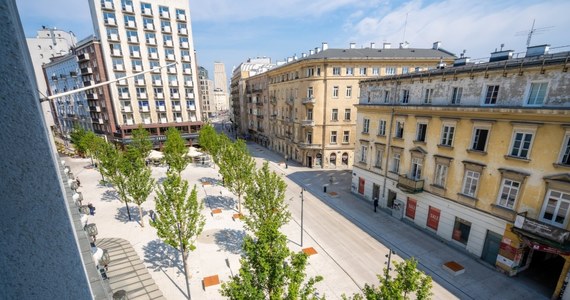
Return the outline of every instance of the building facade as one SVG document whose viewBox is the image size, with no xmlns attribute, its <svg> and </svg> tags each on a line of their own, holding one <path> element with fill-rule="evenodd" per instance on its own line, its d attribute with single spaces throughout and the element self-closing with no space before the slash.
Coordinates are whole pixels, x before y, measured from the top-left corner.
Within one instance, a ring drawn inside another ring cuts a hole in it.
<svg viewBox="0 0 570 300">
<path fill-rule="evenodd" d="M 89 131 L 93 130 L 92 120 L 90 114 L 86 93 L 80 92 L 52 100 L 55 111 L 54 119 L 57 123 L 58 131 L 67 138 L 75 126 L 82 128 Z M 43 65 L 44 70 L 48 85 L 48 95 L 52 95 L 65 92 L 83 87 L 85 78 L 80 75 L 80 70 L 78 58 L 73 52 L 62 56 L 53 58 L 51 62 Z"/>
<path fill-rule="evenodd" d="M 215 110 L 218 114 L 221 111 L 227 111 L 229 106 L 229 97 L 226 72 L 224 63 L 219 62 L 214 62 L 214 104 Z"/>
<path fill-rule="evenodd" d="M 548 54 L 548 46 L 528 47 L 525 57 L 513 59 L 511 51 L 493 52 L 489 63 L 467 64 L 467 58 L 458 58 L 454 67 L 416 73 L 365 80 L 361 82 L 361 95 L 358 105 L 356 148 L 353 171 L 352 191 L 370 201 L 379 200 L 379 205 L 396 217 L 412 224 L 465 251 L 509 275 L 530 274 L 533 278 L 545 274 L 550 296 L 558 297 L 563 289 L 570 264 L 570 234 L 568 230 L 570 215 L 570 78 L 568 74 L 569 52 Z"/>
<path fill-rule="evenodd" d="M 38 85 L 39 99 L 45 98 L 48 94 L 48 86 L 42 68 L 43 65 L 50 62 L 50 59 L 68 54 L 75 45 L 77 41 L 75 35 L 70 31 L 68 32 L 60 29 L 43 26 L 37 33 L 36 37 L 28 37 L 26 40 L 32 61 L 36 80 Z M 53 117 L 55 113 L 49 101 L 42 101 L 42 109 L 48 128 L 52 128 L 56 124 Z"/>
<path fill-rule="evenodd" d="M 170 127 L 176 127 L 185 139 L 195 139 L 202 123 L 200 109 L 195 94 L 197 67 L 193 58 L 194 50 L 188 1 L 163 0 L 148 2 L 133 0 L 105 0 L 101 1 L 91 0 L 89 2 L 96 35 L 100 38 L 105 67 L 108 71 L 109 80 L 126 78 L 111 86 L 111 96 L 113 108 L 116 118 L 116 130 L 114 134 L 114 141 L 122 143 L 129 143 L 131 131 L 140 126 L 147 129 L 155 142 L 165 141 L 165 131 Z M 150 71 L 143 74 L 138 74 L 145 71 Z"/>
<path fill-rule="evenodd" d="M 439 41 L 431 49 L 395 48 L 386 43 L 382 49 L 375 48 L 374 44 L 367 48 L 357 49 L 353 43 L 348 49 L 329 49 L 327 43 L 300 58 L 290 57 L 285 64 L 272 69 L 261 75 L 247 79 L 248 85 L 261 76 L 266 76 L 268 81 L 267 90 L 270 105 L 264 105 L 265 112 L 272 120 L 267 127 L 262 127 L 272 149 L 282 154 L 285 158 L 292 159 L 307 167 L 330 168 L 350 168 L 353 160 L 356 132 L 356 110 L 354 106 L 358 101 L 360 80 L 394 74 L 406 74 L 421 69 L 435 68 L 439 65 L 453 62 L 454 55 L 440 48 Z M 252 124 L 249 120 L 259 119 L 259 110 L 248 110 L 245 115 L 248 125 Z M 252 97 L 260 93 L 250 88 Z M 260 135 L 253 129 L 252 135 Z"/>
<path fill-rule="evenodd" d="M 209 75 L 207 69 L 201 66 L 198 69 L 198 74 L 199 90 L 201 107 L 202 115 L 203 120 L 208 120 L 213 115 L 214 111 L 212 106 L 214 98 L 214 85 L 213 81 L 209 79 Z"/>
</svg>

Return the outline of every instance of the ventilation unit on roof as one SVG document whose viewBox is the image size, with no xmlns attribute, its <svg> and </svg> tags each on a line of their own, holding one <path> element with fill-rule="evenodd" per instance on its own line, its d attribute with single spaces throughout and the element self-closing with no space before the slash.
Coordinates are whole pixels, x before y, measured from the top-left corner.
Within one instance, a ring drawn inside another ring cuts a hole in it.
<svg viewBox="0 0 570 300">
<path fill-rule="evenodd" d="M 530 57 L 539 56 L 543 55 L 548 54 L 550 45 L 546 44 L 542 45 L 531 46 L 527 47 L 527 51 L 526 52 L 525 57 Z"/>
<path fill-rule="evenodd" d="M 489 62 L 493 62 L 507 60 L 511 59 L 514 52 L 514 50 L 502 50 L 500 51 L 496 51 L 491 53 L 491 58 L 490 56 Z"/>
</svg>

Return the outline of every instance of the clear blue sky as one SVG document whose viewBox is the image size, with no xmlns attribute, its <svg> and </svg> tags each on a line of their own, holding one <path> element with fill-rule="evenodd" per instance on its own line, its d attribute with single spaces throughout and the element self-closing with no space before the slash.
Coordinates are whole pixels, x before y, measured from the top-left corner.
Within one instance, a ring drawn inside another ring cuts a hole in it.
<svg viewBox="0 0 570 300">
<path fill-rule="evenodd" d="M 198 54 L 198 63 L 211 71 L 215 60 L 225 63 L 229 75 L 233 67 L 250 57 L 263 56 L 270 57 L 275 61 L 319 47 L 322 42 L 328 42 L 330 48 L 348 48 L 349 42 L 355 42 L 359 48 L 375 42 L 378 48 L 384 41 L 396 46 L 404 40 L 410 43 L 410 47 L 424 48 L 431 47 L 434 41 L 441 41 L 443 48 L 457 54 L 467 49 L 466 55 L 473 58 L 489 57 L 489 53 L 505 43 L 505 48 L 521 52 L 525 51 L 527 37 L 523 32 L 530 30 L 533 20 L 536 19 L 536 28 L 542 28 L 532 39 L 533 45 L 548 43 L 553 47 L 570 45 L 569 22 L 570 0 L 535 1 L 521 0 L 495 1 L 484 0 L 472 1 L 457 0 L 403 1 L 373 0 L 282 0 L 278 1 L 244 0 L 191 0 L 190 4 L 195 48 Z M 26 35 L 34 36 L 37 29 L 44 25 L 74 32 L 80 40 L 93 32 L 87 0 L 16 0 Z"/>
</svg>

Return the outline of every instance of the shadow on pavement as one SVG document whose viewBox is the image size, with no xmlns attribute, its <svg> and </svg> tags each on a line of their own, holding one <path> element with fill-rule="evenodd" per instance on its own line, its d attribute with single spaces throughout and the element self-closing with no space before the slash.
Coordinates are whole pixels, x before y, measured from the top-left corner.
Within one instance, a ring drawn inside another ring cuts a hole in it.
<svg viewBox="0 0 570 300">
<path fill-rule="evenodd" d="M 110 202 L 115 200 L 119 200 L 119 196 L 117 192 L 118 191 L 112 190 L 106 190 L 102 195 L 101 200 L 103 201 Z"/>
<path fill-rule="evenodd" d="M 215 178 L 209 177 L 203 177 L 199 179 L 199 182 L 202 183 L 208 182 L 213 185 L 221 185 L 221 180 Z"/>
<path fill-rule="evenodd" d="M 140 219 L 138 207 L 136 205 L 130 204 L 129 206 L 129 210 L 131 218 L 131 220 L 129 221 L 129 217 L 127 212 L 127 208 L 124 205 L 117 209 L 117 212 L 115 216 L 115 219 L 124 223 L 132 221 L 136 222 L 140 224 Z M 144 208 L 143 209 L 143 216 L 146 214 Z"/>
<path fill-rule="evenodd" d="M 166 177 L 160 177 L 156 182 L 157 185 L 162 185 L 162 183 L 168 178 Z"/>
<path fill-rule="evenodd" d="M 231 197 L 225 196 L 214 195 L 210 195 L 204 198 L 204 200 L 210 209 L 218 208 L 227 209 L 233 209 L 236 205 L 237 204 L 236 200 Z"/>
<path fill-rule="evenodd" d="M 157 239 L 149 242 L 148 244 L 143 246 L 144 256 L 144 261 L 152 270 L 157 271 L 167 268 L 176 268 L 179 275 L 183 273 L 182 259 L 179 251 L 159 239 Z"/>
<path fill-rule="evenodd" d="M 242 251 L 242 246 L 243 240 L 245 236 L 245 230 L 227 229 L 223 229 L 218 231 L 214 234 L 215 242 L 220 248 L 222 251 L 226 251 L 235 254 L 240 254 Z"/>
</svg>

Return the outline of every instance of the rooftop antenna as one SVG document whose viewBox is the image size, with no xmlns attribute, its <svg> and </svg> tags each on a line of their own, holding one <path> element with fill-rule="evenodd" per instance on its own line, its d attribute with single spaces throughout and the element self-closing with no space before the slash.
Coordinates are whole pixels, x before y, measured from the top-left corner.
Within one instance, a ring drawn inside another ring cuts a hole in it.
<svg viewBox="0 0 570 300">
<path fill-rule="evenodd" d="M 521 31 L 516 33 L 516 36 L 521 36 L 525 35 L 527 36 L 527 40 L 526 45 L 528 48 L 530 46 L 533 35 L 538 34 L 540 34 L 554 27 L 554 26 L 543 27 L 539 28 L 535 28 L 535 19 L 533 19 L 533 22 L 530 30 L 526 31 Z"/>
<path fill-rule="evenodd" d="M 403 37 L 402 41 L 405 42 L 406 40 L 405 38 L 407 25 L 408 15 L 408 13 L 406 13 L 406 17 L 404 26 Z"/>
</svg>

